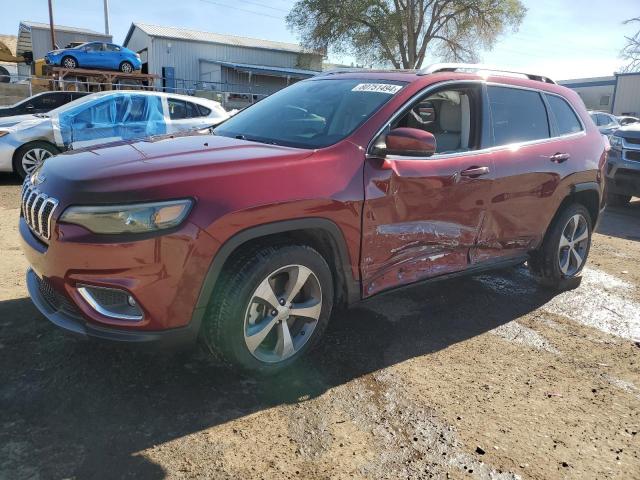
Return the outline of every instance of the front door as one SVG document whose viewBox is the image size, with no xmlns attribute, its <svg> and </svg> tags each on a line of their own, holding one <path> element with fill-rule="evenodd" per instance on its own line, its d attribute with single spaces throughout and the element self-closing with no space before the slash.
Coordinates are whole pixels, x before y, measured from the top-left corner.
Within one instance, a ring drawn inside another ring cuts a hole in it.
<svg viewBox="0 0 640 480">
<path fill-rule="evenodd" d="M 436 154 L 425 158 L 381 155 L 385 161 L 373 158 L 367 160 L 364 171 L 365 191 L 361 269 L 364 297 L 386 289 L 430 277 L 463 270 L 473 263 L 472 254 L 482 230 L 491 191 L 493 172 L 491 152 L 476 152 L 482 145 L 482 111 L 486 109 L 481 86 L 474 84 L 462 84 L 438 90 L 432 89 L 390 123 L 389 129 L 400 127 L 417 128 L 433 133 L 437 143 Z M 384 135 L 373 143 L 384 152 Z"/>
</svg>

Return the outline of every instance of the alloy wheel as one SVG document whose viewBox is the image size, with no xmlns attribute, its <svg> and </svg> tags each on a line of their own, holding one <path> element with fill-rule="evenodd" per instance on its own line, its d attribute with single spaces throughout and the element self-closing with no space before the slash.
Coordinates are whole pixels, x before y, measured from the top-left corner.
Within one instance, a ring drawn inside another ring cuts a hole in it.
<svg viewBox="0 0 640 480">
<path fill-rule="evenodd" d="M 581 214 L 576 214 L 571 217 L 566 224 L 562 232 L 559 243 L 558 258 L 560 270 L 565 277 L 570 277 L 579 272 L 585 262 L 589 241 L 589 227 L 586 218 Z"/>
<path fill-rule="evenodd" d="M 124 73 L 131 73 L 133 70 L 132 66 L 128 63 L 123 63 L 121 67 L 121 71 Z"/>
<path fill-rule="evenodd" d="M 21 162 L 23 169 L 27 175 L 31 174 L 33 170 L 47 159 L 53 156 L 51 152 L 45 149 L 41 148 L 34 148 L 27 151 L 23 156 Z"/>
<path fill-rule="evenodd" d="M 76 67 L 76 63 L 74 59 L 72 58 L 66 58 L 64 61 L 64 66 L 67 68 L 72 69 Z"/>
<path fill-rule="evenodd" d="M 269 274 L 258 286 L 252 295 L 245 314 L 244 327 L 244 338 L 246 346 L 251 354 L 260 361 L 268 363 L 277 363 L 285 360 L 296 354 L 310 339 L 318 323 L 322 309 L 322 291 L 319 280 L 312 270 L 302 265 L 288 265 Z"/>
</svg>

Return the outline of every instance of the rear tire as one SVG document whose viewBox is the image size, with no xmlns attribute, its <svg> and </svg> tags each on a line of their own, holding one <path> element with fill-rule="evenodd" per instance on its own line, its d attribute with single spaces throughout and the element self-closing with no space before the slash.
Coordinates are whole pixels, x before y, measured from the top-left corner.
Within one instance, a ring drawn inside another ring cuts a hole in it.
<svg viewBox="0 0 640 480">
<path fill-rule="evenodd" d="M 134 69 L 132 64 L 130 62 L 126 61 L 125 61 L 120 64 L 119 70 L 124 73 L 133 73 Z"/>
<path fill-rule="evenodd" d="M 592 222 L 590 214 L 585 206 L 575 203 L 567 206 L 557 215 L 549 229 L 540 249 L 532 254 L 528 263 L 532 272 L 543 286 L 557 290 L 565 290 L 575 288 L 580 285 L 581 273 L 586 263 L 591 244 L 592 230 Z"/>
<path fill-rule="evenodd" d="M 59 149 L 53 145 L 47 142 L 35 141 L 26 144 L 17 149 L 14 155 L 13 164 L 14 170 L 23 180 L 28 175 L 41 163 L 47 159 L 60 153 Z"/>
<path fill-rule="evenodd" d="M 304 245 L 261 246 L 246 250 L 235 256 L 222 272 L 207 311 L 201 332 L 201 338 L 216 357 L 228 365 L 259 374 L 274 374 L 288 367 L 316 345 L 328 323 L 333 305 L 334 291 L 332 274 L 325 260 L 316 250 Z"/>
</svg>

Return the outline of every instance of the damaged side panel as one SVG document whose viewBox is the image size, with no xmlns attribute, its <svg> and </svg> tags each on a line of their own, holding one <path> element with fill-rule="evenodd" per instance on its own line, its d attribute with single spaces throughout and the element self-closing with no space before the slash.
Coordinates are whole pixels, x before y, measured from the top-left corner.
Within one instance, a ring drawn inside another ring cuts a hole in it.
<svg viewBox="0 0 640 480">
<path fill-rule="evenodd" d="M 369 296 L 389 288 L 414 282 L 422 279 L 465 269 L 469 264 L 470 253 L 475 246 L 485 218 L 485 211 L 491 188 L 490 176 L 472 179 L 459 176 L 461 171 L 474 165 L 469 159 L 447 158 L 446 159 L 394 160 L 392 170 L 382 170 L 370 161 L 365 168 L 365 192 L 366 200 L 364 210 L 362 256 L 361 265 L 364 297 Z M 478 155 L 472 161 L 482 165 L 490 160 L 490 156 Z"/>
</svg>

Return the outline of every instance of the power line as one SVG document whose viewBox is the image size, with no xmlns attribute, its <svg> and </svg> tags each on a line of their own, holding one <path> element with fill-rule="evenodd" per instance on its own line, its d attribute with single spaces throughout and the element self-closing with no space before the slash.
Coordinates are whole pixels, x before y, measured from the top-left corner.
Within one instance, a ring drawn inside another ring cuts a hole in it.
<svg viewBox="0 0 640 480">
<path fill-rule="evenodd" d="M 253 5 L 278 11 L 284 12 L 288 14 L 289 10 L 272 6 L 251 0 L 239 0 L 244 3 L 253 4 Z"/>
<path fill-rule="evenodd" d="M 225 8 L 231 9 L 265 17 L 273 18 L 280 20 L 284 20 L 284 17 L 280 16 L 277 16 L 265 13 L 234 6 L 227 5 L 211 0 L 198 0 L 201 2 L 214 5 Z"/>
</svg>

